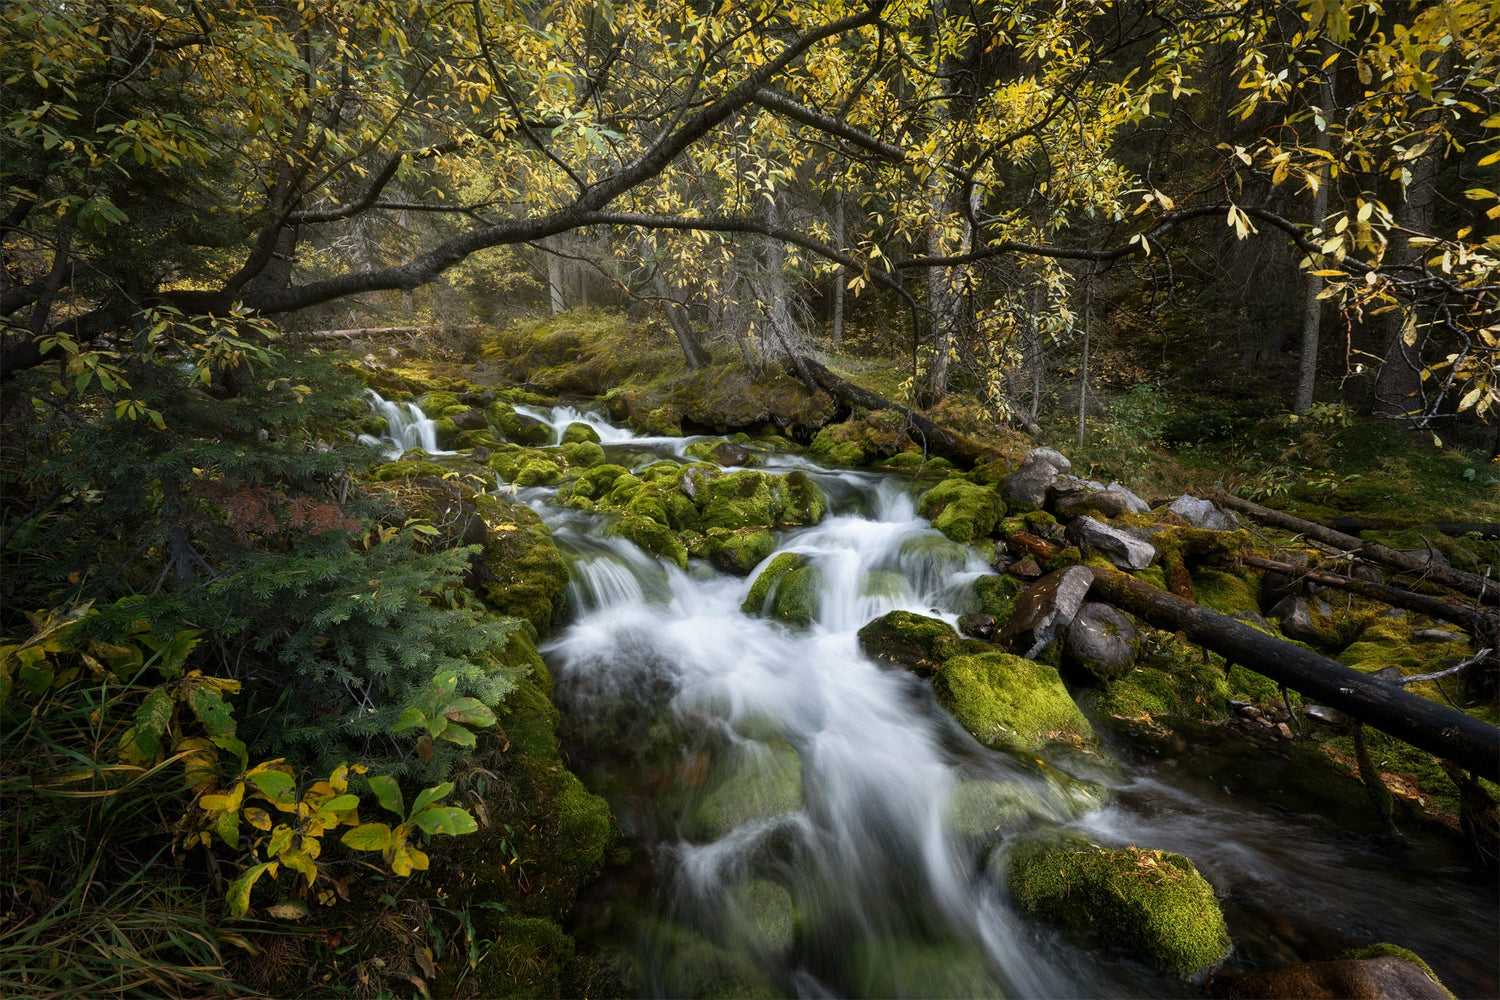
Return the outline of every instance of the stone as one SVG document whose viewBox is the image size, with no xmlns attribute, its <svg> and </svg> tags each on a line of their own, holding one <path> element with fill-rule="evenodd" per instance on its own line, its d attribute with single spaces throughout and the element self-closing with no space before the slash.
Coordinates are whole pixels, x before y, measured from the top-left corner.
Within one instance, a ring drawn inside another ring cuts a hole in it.
<svg viewBox="0 0 1500 1000">
<path fill-rule="evenodd" d="M 1277 622 L 1283 634 L 1288 638 L 1314 645 L 1329 645 L 1332 633 L 1328 624 L 1333 609 L 1323 601 L 1315 599 L 1310 603 L 1307 598 L 1300 596 L 1287 596 L 1269 610 L 1269 617 Z"/>
<path fill-rule="evenodd" d="M 890 612 L 870 622 L 858 631 L 858 641 L 866 655 L 879 662 L 897 664 L 923 677 L 931 677 L 943 661 L 955 653 L 961 641 L 954 629 L 943 620 L 899 610 Z"/>
<path fill-rule="evenodd" d="M 1307 552 L 1294 552 L 1290 553 L 1277 553 L 1273 558 L 1296 568 L 1300 572 L 1288 573 L 1277 570 L 1267 570 L 1261 580 L 1261 595 L 1263 606 L 1273 607 L 1285 598 L 1302 593 L 1303 589 L 1303 581 L 1300 571 L 1310 568 L 1310 559 Z"/>
<path fill-rule="evenodd" d="M 974 484 L 958 478 L 951 478 L 943 481 L 925 493 L 918 502 L 918 512 L 931 520 L 933 527 L 954 541 L 966 544 L 989 536 L 1006 511 L 1004 502 L 993 488 Z"/>
<path fill-rule="evenodd" d="M 597 430 L 587 422 L 571 422 L 564 430 L 561 437 L 561 444 L 573 444 L 585 442 L 600 444 L 601 440 Z"/>
<path fill-rule="evenodd" d="M 997 625 L 993 615 L 982 613 L 970 613 L 959 616 L 957 625 L 961 634 L 985 641 L 989 641 L 993 638 Z"/>
<path fill-rule="evenodd" d="M 1029 453 L 1015 472 L 1003 478 L 997 487 L 1004 501 L 1018 509 L 1040 509 L 1046 501 L 1049 489 L 1061 473 L 1069 471 L 1072 465 L 1066 458 L 1049 448 L 1038 448 Z"/>
<path fill-rule="evenodd" d="M 1053 503 L 1053 509 L 1059 519 L 1066 520 L 1089 514 L 1096 514 L 1106 517 L 1115 517 L 1133 510 L 1130 500 L 1124 493 L 1112 490 L 1099 490 L 1074 493 L 1056 498 Z"/>
<path fill-rule="evenodd" d="M 1140 497 L 1118 482 L 1110 482 L 1106 488 L 1107 492 L 1117 492 L 1124 495 L 1128 504 L 1128 510 L 1133 513 L 1145 514 L 1150 512 L 1150 505 Z"/>
<path fill-rule="evenodd" d="M 1035 580 L 1041 577 L 1044 571 L 1034 558 L 1028 556 L 1013 563 L 1009 567 L 1009 573 L 1024 579 Z"/>
<path fill-rule="evenodd" d="M 1377 957 L 1301 963 L 1270 970 L 1230 975 L 1215 975 L 1205 984 L 1207 996 L 1229 1000 L 1248 1000 L 1252 998 L 1275 997 L 1293 1000 L 1333 1000 L 1338 997 L 1353 1000 L 1452 1000 L 1453 995 L 1419 966 L 1406 959 L 1391 954 Z"/>
<path fill-rule="evenodd" d="M 1093 933 L 1107 945 L 1124 951 L 1156 969 L 1186 978 L 1218 964 L 1229 952 L 1230 940 L 1215 892 L 1188 858 L 1173 853 L 1134 848 L 1106 849 L 1090 846 L 1019 850 L 1007 864 L 1010 892 L 1022 910 L 1064 929 Z M 1259 996 L 1284 996 L 1274 991 Z"/>
<path fill-rule="evenodd" d="M 455 414 L 451 418 L 458 430 L 479 430 L 488 428 L 488 422 L 483 411 L 479 408 L 471 407 L 463 411 Z"/>
<path fill-rule="evenodd" d="M 1052 493 L 1056 496 L 1070 496 L 1092 492 L 1102 491 L 1106 489 L 1105 483 L 1064 474 L 1059 474 L 1054 481 L 1051 488 Z"/>
<path fill-rule="evenodd" d="M 1151 544 L 1087 516 L 1075 518 L 1067 527 L 1067 537 L 1081 546 L 1086 546 L 1104 557 L 1120 569 L 1135 571 L 1147 568 L 1156 557 L 1157 551 Z"/>
<path fill-rule="evenodd" d="M 732 531 L 721 529 L 712 529 L 706 537 L 706 548 L 710 562 L 718 569 L 739 576 L 746 576 L 775 549 L 775 538 L 768 529 L 751 527 Z"/>
<path fill-rule="evenodd" d="M 737 827 L 754 820 L 783 814 L 801 808 L 803 800 L 801 759 L 794 749 L 782 739 L 774 739 L 766 743 L 749 743 L 730 768 L 700 802 L 695 814 L 695 832 L 711 840 L 718 839 Z"/>
<path fill-rule="evenodd" d="M 1131 669 L 1139 652 L 1140 640 L 1138 632 L 1129 616 L 1108 604 L 1088 601 L 1082 605 L 1068 627 L 1062 651 L 1064 664 L 1105 680 L 1122 676 Z"/>
<path fill-rule="evenodd" d="M 751 463 L 751 452 L 744 446 L 735 442 L 725 441 L 714 446 L 710 453 L 712 460 L 721 466 L 744 466 Z"/>
<path fill-rule="evenodd" d="M 1430 628 L 1414 631 L 1411 637 L 1415 640 L 1434 642 L 1451 642 L 1462 643 L 1467 642 L 1467 637 L 1462 634 L 1436 628 Z"/>
<path fill-rule="evenodd" d="M 1222 511 L 1210 501 L 1189 495 L 1182 495 L 1167 506 L 1167 513 L 1175 514 L 1192 527 L 1211 530 L 1235 530 L 1238 526 L 1238 521 L 1233 514 Z"/>
<path fill-rule="evenodd" d="M 996 643 L 1007 650 L 1029 656 L 1035 655 L 1052 642 L 1058 631 L 1071 623 L 1092 584 L 1093 575 L 1086 567 L 1071 566 L 1047 575 L 1026 589 L 1017 600 L 1014 614 L 996 639 Z"/>
<path fill-rule="evenodd" d="M 933 683 L 936 698 L 975 739 L 989 748 L 1035 754 L 1052 741 L 1076 745 L 1096 746 L 1098 737 L 1064 686 L 1055 667 L 999 651 L 953 656 L 942 663 Z"/>
</svg>

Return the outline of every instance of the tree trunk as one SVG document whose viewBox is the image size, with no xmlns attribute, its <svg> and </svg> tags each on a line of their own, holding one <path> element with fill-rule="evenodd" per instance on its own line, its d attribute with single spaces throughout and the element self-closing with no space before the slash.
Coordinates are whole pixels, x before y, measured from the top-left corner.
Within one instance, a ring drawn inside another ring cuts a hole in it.
<svg viewBox="0 0 1500 1000">
<path fill-rule="evenodd" d="M 834 272 L 832 292 L 833 296 L 831 331 L 831 346 L 834 351 L 841 351 L 844 319 L 847 276 L 846 268 L 840 264 Z M 834 240 L 837 246 L 843 250 L 845 242 L 845 205 L 842 192 L 838 190 L 835 194 Z"/>
<path fill-rule="evenodd" d="M 1113 568 L 1095 566 L 1092 593 L 1162 629 L 1181 633 L 1229 660 L 1298 691 L 1423 750 L 1453 762 L 1490 781 L 1500 780 L 1500 729 L 1457 710 L 1404 691 L 1401 687 L 1381 681 L 1147 584 Z"/>
<path fill-rule="evenodd" d="M 1310 273 L 1305 276 L 1306 291 L 1299 363 L 1299 375 L 1292 410 L 1296 414 L 1306 414 L 1314 402 L 1320 331 L 1322 318 L 1322 304 L 1319 296 L 1323 289 L 1323 278 Z M 1328 171 L 1325 167 L 1315 172 L 1319 180 L 1313 208 L 1313 226 L 1318 229 L 1322 228 L 1328 207 L 1330 180 Z M 1326 80 L 1320 88 L 1322 108 L 1325 124 L 1318 134 L 1317 148 L 1325 153 L 1331 151 L 1331 139 L 1327 119 L 1333 112 L 1332 86 Z"/>
<path fill-rule="evenodd" d="M 567 309 L 564 285 L 563 259 L 556 253 L 551 251 L 555 248 L 558 237 L 552 237 L 541 244 L 547 249 L 547 264 L 549 299 L 552 314 L 556 315 Z"/>
<path fill-rule="evenodd" d="M 696 370 L 709 364 L 710 357 L 697 334 L 692 328 L 689 310 L 673 298 L 673 291 L 658 268 L 652 277 L 652 286 L 661 300 L 665 316 L 682 350 L 689 369 Z"/>
</svg>

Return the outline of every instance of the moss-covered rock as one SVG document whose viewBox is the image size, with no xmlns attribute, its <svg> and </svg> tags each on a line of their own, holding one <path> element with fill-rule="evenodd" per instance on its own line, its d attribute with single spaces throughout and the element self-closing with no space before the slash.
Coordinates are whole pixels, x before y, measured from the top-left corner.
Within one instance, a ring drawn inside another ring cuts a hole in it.
<svg viewBox="0 0 1500 1000">
<path fill-rule="evenodd" d="M 558 450 L 565 458 L 569 467 L 575 469 L 587 469 L 601 464 L 606 461 L 606 455 L 601 445 L 595 442 L 582 441 L 562 444 Z"/>
<path fill-rule="evenodd" d="M 796 929 L 796 911 L 790 892 L 780 884 L 763 879 L 755 879 L 736 887 L 729 896 L 733 922 L 756 952 L 778 955 L 788 953 L 794 944 Z"/>
<path fill-rule="evenodd" d="M 513 481 L 515 486 L 524 487 L 547 486 L 557 483 L 564 477 L 564 470 L 557 462 L 547 459 L 533 459 L 521 465 Z"/>
<path fill-rule="evenodd" d="M 599 444 L 601 440 L 597 430 L 591 425 L 585 422 L 576 421 L 569 424 L 564 430 L 561 436 L 560 444 L 574 444 L 584 442 Z"/>
<path fill-rule="evenodd" d="M 1191 572 L 1192 586 L 1197 603 L 1226 615 L 1232 616 L 1244 613 L 1259 613 L 1260 573 L 1239 574 L 1212 568 L 1200 567 Z"/>
<path fill-rule="evenodd" d="M 762 528 L 743 528 L 735 531 L 723 529 L 710 529 L 705 536 L 705 553 L 714 566 L 721 570 L 740 576 L 746 576 L 775 549 L 775 539 L 771 532 Z"/>
<path fill-rule="evenodd" d="M 1003 1000 L 1004 993 L 992 976 L 982 952 L 973 946 L 951 940 L 930 941 L 882 937 L 860 939 L 848 950 L 848 975 L 853 995 L 875 997 L 950 997 L 977 1000 Z"/>
<path fill-rule="evenodd" d="M 1027 582 L 1010 574 L 981 576 L 974 581 L 974 589 L 979 605 L 980 611 L 993 617 L 998 628 L 1003 628 L 1010 620 L 1015 610 L 1016 600 L 1025 589 Z"/>
<path fill-rule="evenodd" d="M 772 476 L 752 470 L 745 470 L 708 480 L 694 499 L 702 514 L 702 522 L 705 529 L 712 528 L 734 529 L 767 526 L 773 522 L 771 484 Z"/>
<path fill-rule="evenodd" d="M 450 411 L 462 411 L 468 408 L 460 402 L 458 393 L 446 391 L 433 391 L 423 395 L 415 402 L 418 407 L 428 419 L 436 420 Z"/>
<path fill-rule="evenodd" d="M 767 613 L 771 608 L 770 599 L 786 575 L 793 570 L 806 565 L 806 559 L 799 554 L 787 552 L 779 555 L 768 564 L 754 580 L 745 600 L 741 604 L 741 613 L 758 616 Z"/>
<path fill-rule="evenodd" d="M 686 547 L 666 525 L 647 517 L 639 516 L 626 516 L 612 523 L 607 530 L 607 534 L 625 537 L 650 554 L 663 558 L 683 569 L 687 568 L 688 555 Z"/>
<path fill-rule="evenodd" d="M 411 479 L 424 476 L 443 477 L 449 470 L 445 466 L 431 461 L 416 459 L 404 459 L 385 463 L 373 467 L 368 474 L 368 478 L 376 482 L 388 482 Z"/>
<path fill-rule="evenodd" d="M 1125 951 L 1156 969 L 1190 977 L 1219 963 L 1231 947 L 1221 910 L 1211 887 L 1187 858 L 1173 853 L 1126 848 L 1117 850 L 1086 848 L 1020 850 L 1006 867 L 1012 896 L 1023 910 L 1062 928 L 1095 934 L 1105 943 Z"/>
<path fill-rule="evenodd" d="M 975 484 L 956 477 L 944 480 L 923 495 L 918 504 L 919 512 L 932 521 L 933 527 L 955 541 L 966 544 L 988 536 L 1005 513 L 1005 503 L 995 488 Z"/>
<path fill-rule="evenodd" d="M 800 756 L 784 740 L 774 739 L 766 742 L 748 742 L 740 747 L 731 764 L 701 799 L 693 815 L 692 832 L 697 836 L 713 840 L 750 821 L 780 815 L 802 807 L 802 768 Z"/>
<path fill-rule="evenodd" d="M 958 639 L 958 633 L 944 621 L 902 610 L 889 612 L 862 627 L 858 633 L 858 640 L 865 654 L 875 660 L 896 663 L 923 676 L 932 676 L 946 657 L 944 653 L 953 640 Z"/>
<path fill-rule="evenodd" d="M 489 494 L 476 494 L 474 501 L 487 529 L 482 555 L 482 569 L 477 566 L 471 586 L 488 606 L 500 613 L 525 618 L 543 636 L 549 632 L 553 618 L 561 610 L 567 579 L 566 563 L 541 518 L 526 505 L 505 502 Z"/>
<path fill-rule="evenodd" d="M 1002 652 L 955 656 L 943 663 L 933 684 L 938 699 L 980 743 L 993 748 L 1034 752 L 1053 740 L 1076 746 L 1094 746 L 1098 742 L 1090 724 L 1069 695 L 1054 667 Z"/>
</svg>

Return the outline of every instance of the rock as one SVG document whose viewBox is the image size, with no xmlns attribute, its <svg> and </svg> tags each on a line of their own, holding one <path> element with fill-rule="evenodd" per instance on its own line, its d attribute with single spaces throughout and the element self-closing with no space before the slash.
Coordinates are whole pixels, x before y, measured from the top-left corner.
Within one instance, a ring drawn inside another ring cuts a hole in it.
<svg viewBox="0 0 1500 1000">
<path fill-rule="evenodd" d="M 1035 580 L 1041 577 L 1044 571 L 1034 558 L 1028 556 L 1013 563 L 1008 569 L 1011 574 L 1024 579 Z"/>
<path fill-rule="evenodd" d="M 1332 636 L 1330 621 L 1333 609 L 1323 601 L 1315 599 L 1310 604 L 1307 598 L 1299 596 L 1287 596 L 1269 610 L 1269 617 L 1277 622 L 1284 635 L 1295 640 L 1318 646 L 1330 645 Z"/>
<path fill-rule="evenodd" d="M 1289 741 L 1295 738 L 1292 730 L 1287 723 L 1276 723 L 1276 729 L 1281 738 Z"/>
<path fill-rule="evenodd" d="M 1068 520 L 1088 514 L 1096 514 L 1106 517 L 1115 517 L 1134 509 L 1126 494 L 1112 490 L 1098 490 L 1075 493 L 1059 497 L 1053 501 L 1053 509 L 1059 519 Z"/>
<path fill-rule="evenodd" d="M 962 615 L 958 619 L 958 626 L 960 633 L 980 640 L 987 641 L 991 640 L 997 627 L 994 616 L 983 613 L 971 613 Z"/>
<path fill-rule="evenodd" d="M 1451 563 L 1444 553 L 1435 549 L 1427 548 L 1411 549 L 1397 550 L 1420 563 L 1446 567 L 1451 567 Z"/>
<path fill-rule="evenodd" d="M 492 449 L 485 446 L 476 446 L 471 451 L 469 457 L 471 461 L 482 465 L 487 463 L 492 454 Z"/>
<path fill-rule="evenodd" d="M 704 469 L 689 467 L 683 473 L 679 482 L 679 490 L 691 500 L 695 500 L 704 483 L 709 479 Z"/>
<path fill-rule="evenodd" d="M 1302 708 L 1303 713 L 1312 718 L 1330 725 L 1345 725 L 1354 721 L 1352 717 L 1345 713 L 1331 707 L 1319 705 L 1307 705 Z"/>
<path fill-rule="evenodd" d="M 451 419 L 459 430 L 479 430 L 488 428 L 488 422 L 484 413 L 480 408 L 471 407 L 463 411 L 452 415 Z"/>
<path fill-rule="evenodd" d="M 1064 663 L 1103 679 L 1122 676 L 1130 670 L 1139 651 L 1140 643 L 1138 632 L 1129 616 L 1108 604 L 1088 601 L 1082 605 L 1068 627 L 1062 651 Z"/>
<path fill-rule="evenodd" d="M 1286 597 L 1303 593 L 1303 580 L 1299 572 L 1290 574 L 1276 570 L 1267 570 L 1263 577 L 1261 584 L 1261 595 L 1263 606 L 1273 607 Z M 1310 559 L 1307 552 L 1293 552 L 1291 553 L 1277 553 L 1275 558 L 1300 570 L 1310 569 Z"/>
<path fill-rule="evenodd" d="M 1129 505 L 1129 512 L 1144 514 L 1150 512 L 1150 505 L 1140 497 L 1118 482 L 1111 482 L 1105 489 L 1110 492 L 1118 492 L 1124 494 Z"/>
<path fill-rule="evenodd" d="M 729 467 L 734 466 L 744 466 L 751 463 L 751 453 L 748 448 L 735 442 L 725 441 L 714 446 L 710 453 L 712 460 L 721 466 Z"/>
<path fill-rule="evenodd" d="M 783 553 L 772 560 L 755 580 L 741 608 L 744 614 L 763 616 L 805 627 L 815 618 L 819 607 L 822 581 L 821 573 L 797 553 Z"/>
<path fill-rule="evenodd" d="M 992 487 L 977 485 L 962 479 L 951 478 L 943 481 L 925 493 L 918 502 L 918 511 L 932 521 L 932 526 L 954 541 L 966 544 L 988 536 L 1005 513 L 1005 503 Z"/>
<path fill-rule="evenodd" d="M 802 767 L 800 757 L 792 747 L 780 738 L 765 743 L 753 742 L 746 745 L 728 771 L 702 799 L 694 815 L 694 832 L 711 840 L 720 838 L 735 828 L 753 820 L 779 815 L 799 809 L 802 805 Z"/>
<path fill-rule="evenodd" d="M 876 661 L 898 664 L 923 677 L 931 677 L 943 661 L 959 653 L 984 651 L 987 647 L 972 640 L 963 640 L 945 621 L 898 609 L 872 621 L 859 630 L 858 639 L 863 652 Z"/>
<path fill-rule="evenodd" d="M 784 954 L 793 947 L 795 935 L 796 913 L 791 894 L 782 885 L 763 879 L 757 879 L 741 885 L 729 894 L 732 918 L 757 951 L 763 953 Z"/>
<path fill-rule="evenodd" d="M 1104 484 L 1094 480 L 1085 479 L 1065 474 L 1058 474 L 1051 487 L 1052 494 L 1059 497 L 1070 496 L 1092 492 L 1103 491 L 1107 488 Z"/>
<path fill-rule="evenodd" d="M 1011 858 L 1007 867 L 1011 894 L 1023 910 L 1052 924 L 1074 931 L 1086 931 L 1159 970 L 1187 977 L 1219 963 L 1231 947 L 1222 912 L 1213 891 L 1188 858 L 1174 853 L 1127 848 L 1114 850 L 1089 847 L 1022 850 Z M 1274 991 L 1260 996 L 1282 996 Z"/>
<path fill-rule="evenodd" d="M 1017 600 L 1015 612 L 996 640 L 997 644 L 1013 652 L 1030 656 L 1040 652 L 1054 639 L 1058 630 L 1065 627 L 1073 620 L 1093 581 L 1092 573 L 1083 566 L 1071 566 L 1050 574 L 1028 587 Z"/>
<path fill-rule="evenodd" d="M 1053 740 L 1078 745 L 1098 743 L 1094 731 L 1068 693 L 1055 668 L 1001 651 L 954 656 L 942 663 L 933 684 L 936 698 L 979 743 L 992 748 L 1034 753 Z"/>
<path fill-rule="evenodd" d="M 588 423 L 579 421 L 570 423 L 563 431 L 560 443 L 565 445 L 586 442 L 597 444 L 601 442 L 600 436 L 594 427 Z"/>
<path fill-rule="evenodd" d="M 746 576 L 775 549 L 775 538 L 769 530 L 762 528 L 745 528 L 734 531 L 723 529 L 711 529 L 706 535 L 706 549 L 710 562 L 718 569 L 740 576 Z"/>
<path fill-rule="evenodd" d="M 1005 501 L 1018 509 L 1036 509 L 1042 507 L 1048 497 L 1048 491 L 1060 473 L 1070 471 L 1071 463 L 1064 457 L 1050 448 L 1038 448 L 1029 453 L 1017 469 L 999 482 L 998 490 Z"/>
<path fill-rule="evenodd" d="M 1025 588 L 1025 584 L 1017 577 L 1012 575 L 979 576 L 974 582 L 974 590 L 982 613 L 992 617 L 998 629 L 1009 622 L 1014 613 L 1016 600 Z"/>
<path fill-rule="evenodd" d="M 1413 632 L 1412 639 L 1433 642 L 1451 642 L 1462 643 L 1467 642 L 1467 637 L 1462 634 L 1436 628 L 1422 629 Z"/>
<path fill-rule="evenodd" d="M 645 552 L 673 563 L 681 569 L 687 569 L 688 554 L 685 546 L 667 526 L 651 518 L 642 516 L 626 516 L 611 524 L 606 531 L 606 535 L 616 535 L 629 539 Z"/>
<path fill-rule="evenodd" d="M 1206 984 L 1207 996 L 1229 1000 L 1269 997 L 1291 1000 L 1332 1000 L 1337 997 L 1353 1000 L 1452 1000 L 1453 995 L 1419 966 L 1408 960 L 1391 955 L 1377 957 L 1301 963 L 1271 970 L 1233 975 L 1215 975 Z"/>
<path fill-rule="evenodd" d="M 1132 571 L 1146 569 L 1155 558 L 1157 553 L 1155 547 L 1120 530 L 1104 524 L 1087 515 L 1077 518 L 1067 526 L 1068 538 L 1081 546 L 1086 546 L 1103 556 L 1119 568 Z"/>
<path fill-rule="evenodd" d="M 1235 530 L 1238 526 L 1238 520 L 1232 514 L 1222 511 L 1210 501 L 1189 495 L 1182 495 L 1171 503 L 1166 509 L 1167 513 L 1174 514 L 1193 527 L 1211 530 Z"/>
</svg>

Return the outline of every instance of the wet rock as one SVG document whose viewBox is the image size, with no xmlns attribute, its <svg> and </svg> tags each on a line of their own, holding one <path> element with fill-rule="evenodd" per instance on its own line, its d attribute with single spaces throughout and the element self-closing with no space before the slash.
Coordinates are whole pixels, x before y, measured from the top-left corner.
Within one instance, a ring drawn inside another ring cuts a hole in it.
<svg viewBox="0 0 1500 1000">
<path fill-rule="evenodd" d="M 747 822 L 798 810 L 802 805 L 802 767 L 800 757 L 790 745 L 778 738 L 765 743 L 751 742 L 740 749 L 733 763 L 701 801 L 694 815 L 694 833 L 714 841 Z"/>
<path fill-rule="evenodd" d="M 1275 997 L 1291 1000 L 1333 1000 L 1338 997 L 1356 1000 L 1452 1000 L 1453 995 L 1419 966 L 1400 957 L 1386 955 L 1378 957 L 1302 963 L 1271 970 L 1233 975 L 1214 975 L 1206 985 L 1207 996 L 1229 1000 Z"/>
<path fill-rule="evenodd" d="M 573 444 L 585 442 L 599 444 L 602 440 L 594 427 L 588 423 L 579 421 L 570 423 L 564 430 L 561 437 L 561 444 Z"/>
<path fill-rule="evenodd" d="M 740 576 L 746 576 L 775 549 L 775 538 L 769 530 L 762 528 L 745 528 L 734 531 L 723 529 L 710 529 L 705 538 L 705 549 L 712 564 L 720 570 Z"/>
<path fill-rule="evenodd" d="M 933 683 L 937 700 L 982 744 L 992 748 L 1034 753 L 1053 740 L 1082 746 L 1098 743 L 1092 727 L 1069 695 L 1055 668 L 1000 651 L 956 656 L 944 661 Z"/>
<path fill-rule="evenodd" d="M 1067 526 L 1067 536 L 1081 546 L 1085 546 L 1102 555 L 1119 568 L 1133 571 L 1147 568 L 1156 557 L 1156 549 L 1151 544 L 1087 516 L 1076 519 Z"/>
<path fill-rule="evenodd" d="M 1007 868 L 1011 893 L 1023 910 L 1056 926 L 1092 934 L 1157 969 L 1186 977 L 1218 964 L 1227 954 L 1231 944 L 1220 908 L 1211 886 L 1202 877 L 1189 859 L 1175 853 L 1128 848 L 1113 850 L 1089 847 L 1023 850 L 1012 857 Z"/>
<path fill-rule="evenodd" d="M 1238 526 L 1238 521 L 1232 514 L 1222 511 L 1210 501 L 1188 495 L 1182 495 L 1165 508 L 1167 513 L 1176 515 L 1192 527 L 1211 530 L 1235 530 Z"/>
<path fill-rule="evenodd" d="M 796 911 L 790 892 L 780 884 L 763 879 L 756 879 L 736 888 L 730 895 L 731 918 L 760 953 L 783 954 L 791 950 L 795 935 Z"/>
<path fill-rule="evenodd" d="M 1064 628 L 1073 620 L 1093 581 L 1092 573 L 1083 566 L 1073 566 L 1051 573 L 1026 589 L 1017 600 L 1015 612 L 996 640 L 997 644 L 1011 651 L 1025 655 L 1035 655 L 1051 643 L 1059 629 Z"/>
<path fill-rule="evenodd" d="M 1307 598 L 1299 596 L 1287 596 L 1270 609 L 1269 617 L 1277 622 L 1283 633 L 1289 638 L 1319 646 L 1329 645 L 1332 634 L 1330 619 L 1333 609 L 1323 601 L 1315 599 L 1310 603 Z"/>
<path fill-rule="evenodd" d="M 775 558 L 756 578 L 741 608 L 744 614 L 762 616 L 805 627 L 815 618 L 819 607 L 822 577 L 820 572 L 806 562 L 805 558 L 795 553 L 783 553 Z"/>
<path fill-rule="evenodd" d="M 488 427 L 488 422 L 483 411 L 478 408 L 470 407 L 450 416 L 458 430 L 480 430 Z"/>
<path fill-rule="evenodd" d="M 1037 448 L 1028 454 L 1016 471 L 1002 479 L 998 487 L 1000 494 L 1007 503 L 1018 509 L 1034 509 L 1042 507 L 1046 501 L 1049 489 L 1060 474 L 1071 470 L 1071 462 L 1059 453 L 1049 448 Z"/>
<path fill-rule="evenodd" d="M 996 623 L 994 616 L 983 613 L 970 613 L 959 616 L 958 627 L 962 634 L 985 641 L 991 640 L 995 633 Z"/>
<path fill-rule="evenodd" d="M 954 541 L 966 544 L 989 535 L 1005 512 L 1005 503 L 992 487 L 977 485 L 958 478 L 951 478 L 943 481 L 924 494 L 918 502 L 918 512 L 931 520 L 933 527 Z"/>
<path fill-rule="evenodd" d="M 989 648 L 982 643 L 971 639 L 962 639 L 954 629 L 944 621 L 906 611 L 892 611 L 869 623 L 858 631 L 858 640 L 863 651 L 875 661 L 900 665 L 923 677 L 931 677 L 943 662 L 955 655 L 985 651 Z"/>
<path fill-rule="evenodd" d="M 1088 601 L 1082 605 L 1069 625 L 1063 647 L 1063 662 L 1102 679 L 1118 678 L 1128 672 L 1134 663 L 1140 647 L 1139 634 L 1129 616 L 1108 604 Z"/>
<path fill-rule="evenodd" d="M 472 449 L 469 457 L 471 461 L 482 465 L 487 463 L 492 454 L 492 449 L 485 446 L 477 446 Z"/>
<path fill-rule="evenodd" d="M 752 456 L 748 448 L 735 442 L 725 441 L 713 447 L 710 453 L 711 459 L 721 466 L 729 467 L 734 466 L 744 466 L 750 464 Z"/>
<path fill-rule="evenodd" d="M 1024 579 L 1035 580 L 1041 577 L 1044 571 L 1034 558 L 1028 556 L 1013 563 L 1008 569 L 1011 574 Z"/>
</svg>

